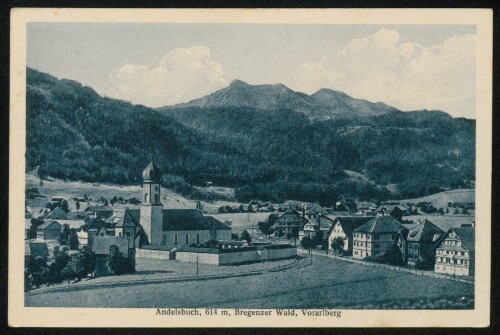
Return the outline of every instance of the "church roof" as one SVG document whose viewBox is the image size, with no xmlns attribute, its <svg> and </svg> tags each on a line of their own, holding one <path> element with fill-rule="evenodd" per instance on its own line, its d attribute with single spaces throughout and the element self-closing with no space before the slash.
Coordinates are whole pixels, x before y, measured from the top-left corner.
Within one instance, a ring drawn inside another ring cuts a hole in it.
<svg viewBox="0 0 500 335">
<path fill-rule="evenodd" d="M 231 230 L 231 227 L 211 216 L 205 216 L 205 218 L 210 225 L 211 225 L 212 229 L 219 230 Z"/>
<path fill-rule="evenodd" d="M 210 230 L 210 226 L 208 222 L 198 209 L 163 209 L 163 231 L 172 231 L 195 230 Z"/>
<path fill-rule="evenodd" d="M 143 170 L 142 177 L 143 181 L 147 181 L 160 182 L 161 180 L 161 172 L 158 166 L 152 161 L 148 164 L 148 166 Z"/>
</svg>

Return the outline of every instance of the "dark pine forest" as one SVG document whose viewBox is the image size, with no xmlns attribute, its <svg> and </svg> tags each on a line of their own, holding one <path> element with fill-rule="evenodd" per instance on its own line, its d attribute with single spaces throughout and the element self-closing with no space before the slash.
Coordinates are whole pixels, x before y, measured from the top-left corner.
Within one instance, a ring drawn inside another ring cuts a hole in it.
<svg viewBox="0 0 500 335">
<path fill-rule="evenodd" d="M 234 187 L 237 200 L 244 202 L 254 199 L 278 202 L 288 199 L 319 202 L 328 205 L 340 195 L 366 200 L 422 196 L 450 188 L 472 187 L 475 177 L 475 120 L 454 118 L 441 111 L 425 111 L 401 112 L 392 108 L 385 113 L 373 115 L 346 113 L 329 118 L 314 119 L 302 112 L 288 108 L 258 109 L 244 106 L 196 107 L 188 105 L 157 110 L 98 95 L 95 91 L 74 81 L 61 80 L 29 68 L 27 74 L 27 136 L 26 167 L 28 172 L 36 170 L 41 178 L 52 177 L 70 180 L 127 184 L 139 184 L 141 170 L 153 158 L 164 173 L 163 184 L 190 198 L 216 198 L 216 195 L 203 192 L 193 187 L 205 185 L 209 181 L 216 185 Z"/>
</svg>

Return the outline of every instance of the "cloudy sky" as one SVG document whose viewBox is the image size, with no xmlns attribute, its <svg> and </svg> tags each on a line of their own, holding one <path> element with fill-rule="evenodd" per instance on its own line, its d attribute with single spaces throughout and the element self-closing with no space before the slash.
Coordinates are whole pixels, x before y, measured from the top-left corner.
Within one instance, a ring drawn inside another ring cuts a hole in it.
<svg viewBox="0 0 500 335">
<path fill-rule="evenodd" d="M 73 79 L 93 88 L 100 94 L 154 107 L 176 104 L 206 95 L 226 86 L 236 78 L 252 84 L 269 84 L 282 83 L 295 90 L 311 94 L 321 88 L 329 88 L 342 91 L 352 96 L 376 102 L 381 101 L 404 110 L 425 109 L 441 109 L 454 116 L 475 117 L 475 45 L 476 35 L 475 26 L 453 25 L 333 25 L 239 24 L 177 24 L 29 23 L 27 65 L 60 78 Z"/>
</svg>

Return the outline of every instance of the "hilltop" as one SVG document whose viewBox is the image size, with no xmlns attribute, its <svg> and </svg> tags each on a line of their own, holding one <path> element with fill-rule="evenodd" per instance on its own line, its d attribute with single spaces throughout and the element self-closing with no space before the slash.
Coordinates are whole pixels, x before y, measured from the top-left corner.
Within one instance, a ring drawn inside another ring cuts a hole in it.
<svg viewBox="0 0 500 335">
<path fill-rule="evenodd" d="M 387 113 L 400 111 L 395 108 L 382 103 L 374 103 L 364 100 L 353 98 L 344 93 L 328 89 L 322 89 L 311 95 L 294 91 L 282 84 L 268 85 L 251 85 L 239 80 L 234 80 L 229 86 L 204 97 L 170 107 L 158 108 L 163 111 L 173 108 L 184 108 L 195 107 L 204 109 L 223 108 L 253 108 L 263 110 L 269 110 L 284 109 L 296 111 L 314 119 L 326 119 L 341 115 L 355 116 L 372 115 L 381 115 Z"/>
</svg>

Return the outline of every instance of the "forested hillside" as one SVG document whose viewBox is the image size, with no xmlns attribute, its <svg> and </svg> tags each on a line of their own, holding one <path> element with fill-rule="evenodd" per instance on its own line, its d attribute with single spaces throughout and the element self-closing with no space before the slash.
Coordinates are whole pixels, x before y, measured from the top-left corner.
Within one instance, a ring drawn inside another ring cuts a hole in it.
<svg viewBox="0 0 500 335">
<path fill-rule="evenodd" d="M 351 112 L 322 121 L 312 119 L 302 112 L 284 108 L 258 109 L 247 107 L 225 107 L 209 108 L 192 106 L 155 110 L 99 96 L 91 89 L 73 81 L 61 80 L 28 68 L 27 83 L 27 170 L 38 168 L 39 175 L 75 180 L 123 183 L 139 183 L 141 170 L 152 157 L 165 173 L 165 182 L 169 185 L 182 185 L 188 193 L 191 189 L 189 185 L 202 185 L 209 180 L 217 185 L 236 187 L 235 196 L 241 201 L 257 198 L 275 201 L 290 199 L 331 203 L 340 194 L 362 199 L 379 199 L 393 197 L 413 197 L 433 193 L 442 189 L 469 186 L 475 177 L 475 120 L 455 119 L 445 113 L 434 111 L 400 112 L 383 105 L 384 113 L 375 115 Z M 346 170 L 357 172 L 360 177 L 356 178 Z"/>
</svg>

